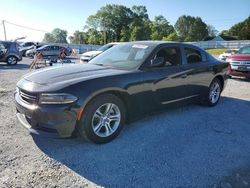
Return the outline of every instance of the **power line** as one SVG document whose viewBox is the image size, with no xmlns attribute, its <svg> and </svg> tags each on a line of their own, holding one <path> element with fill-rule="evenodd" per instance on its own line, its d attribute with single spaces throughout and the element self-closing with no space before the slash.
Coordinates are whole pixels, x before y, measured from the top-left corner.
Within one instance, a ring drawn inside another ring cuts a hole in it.
<svg viewBox="0 0 250 188">
<path fill-rule="evenodd" d="M 19 27 L 27 29 L 36 31 L 45 33 L 49 33 L 49 31 L 41 30 L 42 29 L 37 29 L 30 27 L 17 24 L 10 22 L 5 20 L 6 23 Z"/>
</svg>

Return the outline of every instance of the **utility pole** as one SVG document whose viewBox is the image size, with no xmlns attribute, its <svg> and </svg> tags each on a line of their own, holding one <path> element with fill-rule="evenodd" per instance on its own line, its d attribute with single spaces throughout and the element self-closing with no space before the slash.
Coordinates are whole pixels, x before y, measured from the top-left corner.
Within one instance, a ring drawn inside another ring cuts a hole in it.
<svg viewBox="0 0 250 188">
<path fill-rule="evenodd" d="M 5 42 L 7 39 L 5 26 L 5 20 L 2 21 L 4 33 L 5 38 Z"/>
</svg>

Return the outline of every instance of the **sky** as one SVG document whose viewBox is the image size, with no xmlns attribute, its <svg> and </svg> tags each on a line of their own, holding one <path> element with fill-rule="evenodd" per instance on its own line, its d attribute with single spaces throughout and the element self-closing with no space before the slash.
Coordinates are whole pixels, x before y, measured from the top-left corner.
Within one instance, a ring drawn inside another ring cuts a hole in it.
<svg viewBox="0 0 250 188">
<path fill-rule="evenodd" d="M 174 25 L 179 16 L 185 15 L 198 16 L 207 24 L 213 25 L 218 31 L 227 30 L 233 25 L 246 19 L 250 14 L 250 0 L 188 0 L 119 0 L 72 0 L 68 1 L 50 0 L 0 0 L 0 40 L 4 40 L 4 35 L 2 21 L 3 20 L 7 21 L 5 23 L 7 36 L 7 40 L 11 40 L 20 37 L 26 37 L 25 41 L 31 41 L 38 42 L 42 40 L 45 32 L 50 32 L 55 28 L 67 30 L 70 37 L 76 30 L 82 30 L 88 16 L 95 14 L 101 7 L 107 4 L 120 4 L 131 8 L 134 5 L 143 5 L 147 8 L 150 19 L 153 20 L 155 16 L 162 15 L 173 25 Z M 19 25 L 40 30 L 38 31 L 22 28 L 15 25 Z"/>
</svg>

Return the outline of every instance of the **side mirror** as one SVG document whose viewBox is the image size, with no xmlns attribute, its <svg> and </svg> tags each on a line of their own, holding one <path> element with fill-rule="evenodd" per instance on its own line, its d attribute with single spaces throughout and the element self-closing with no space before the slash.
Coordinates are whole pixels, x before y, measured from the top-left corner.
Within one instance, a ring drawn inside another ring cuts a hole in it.
<svg viewBox="0 0 250 188">
<path fill-rule="evenodd" d="M 164 58 L 162 57 L 158 57 L 152 60 L 151 61 L 151 67 L 160 67 L 164 65 Z"/>
</svg>

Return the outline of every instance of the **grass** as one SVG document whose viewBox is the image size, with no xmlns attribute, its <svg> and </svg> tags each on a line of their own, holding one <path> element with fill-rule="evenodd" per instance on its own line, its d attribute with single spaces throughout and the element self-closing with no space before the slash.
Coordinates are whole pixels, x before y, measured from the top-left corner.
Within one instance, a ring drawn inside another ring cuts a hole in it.
<svg viewBox="0 0 250 188">
<path fill-rule="evenodd" d="M 219 55 L 223 53 L 223 52 L 227 50 L 226 48 L 219 48 L 221 49 L 217 48 L 219 49 L 210 49 L 206 50 L 207 52 L 213 55 Z"/>
</svg>

